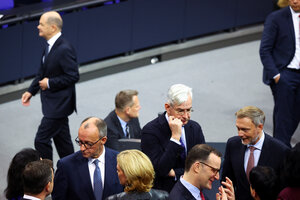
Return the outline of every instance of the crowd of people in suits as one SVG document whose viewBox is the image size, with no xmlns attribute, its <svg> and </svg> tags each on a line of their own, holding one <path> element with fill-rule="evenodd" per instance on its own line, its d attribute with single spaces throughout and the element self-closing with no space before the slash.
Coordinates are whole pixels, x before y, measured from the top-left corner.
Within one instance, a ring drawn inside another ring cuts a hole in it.
<svg viewBox="0 0 300 200">
<path fill-rule="evenodd" d="M 28 106 L 32 97 L 40 90 L 43 116 L 35 138 L 35 149 L 26 149 L 16 154 L 10 165 L 7 177 L 8 186 L 5 191 L 7 199 L 43 199 L 50 194 L 53 200 L 60 200 L 144 199 L 208 199 L 204 191 L 206 189 L 211 190 L 213 182 L 220 179 L 221 184 L 216 195 L 216 200 L 284 199 L 299 199 L 300 167 L 300 143 L 291 149 L 290 140 L 299 123 L 300 77 L 300 58 L 296 55 L 299 51 L 300 37 L 295 35 L 299 28 L 295 28 L 299 19 L 294 17 L 300 10 L 300 0 L 289 0 L 289 6 L 273 13 L 267 18 L 260 48 L 260 55 L 264 68 L 263 81 L 271 87 L 275 99 L 274 118 L 274 138 L 264 132 L 265 116 L 262 110 L 254 106 L 243 107 L 235 113 L 238 135 L 227 139 L 223 165 L 221 161 L 221 152 L 206 144 L 204 134 L 199 123 L 191 119 L 193 95 L 192 88 L 182 84 L 174 84 L 169 88 L 164 106 L 165 110 L 141 129 L 138 118 L 140 107 L 137 90 L 122 90 L 115 97 L 115 108 L 104 120 L 96 117 L 88 117 L 81 122 L 75 142 L 81 149 L 75 153 L 69 130 L 68 116 L 76 110 L 76 99 L 75 84 L 79 79 L 78 66 L 74 47 L 62 37 L 62 19 L 58 12 L 50 11 L 43 14 L 38 25 L 39 35 L 47 41 L 47 47 L 41 59 L 41 66 L 29 89 L 22 96 L 23 106 Z M 118 153 L 119 139 L 140 139 L 141 150 L 129 150 Z M 52 139 L 60 156 L 55 173 L 48 160 L 52 160 Z M 292 30 L 289 35 L 286 30 Z"/>
</svg>

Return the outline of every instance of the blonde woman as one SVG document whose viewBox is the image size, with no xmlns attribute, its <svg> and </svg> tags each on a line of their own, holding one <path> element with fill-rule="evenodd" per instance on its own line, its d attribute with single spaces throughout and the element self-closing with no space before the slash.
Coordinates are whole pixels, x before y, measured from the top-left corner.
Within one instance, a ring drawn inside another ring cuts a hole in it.
<svg viewBox="0 0 300 200">
<path fill-rule="evenodd" d="M 137 200 L 135 199 L 151 200 L 168 199 L 168 193 L 164 191 L 152 189 L 153 183 L 154 178 L 155 174 L 153 166 L 149 158 L 145 154 L 138 150 L 125 150 L 118 154 L 117 159 L 117 171 L 120 183 L 120 184 L 124 186 L 124 192 L 117 194 L 111 196 L 106 199 L 109 200 Z"/>
</svg>

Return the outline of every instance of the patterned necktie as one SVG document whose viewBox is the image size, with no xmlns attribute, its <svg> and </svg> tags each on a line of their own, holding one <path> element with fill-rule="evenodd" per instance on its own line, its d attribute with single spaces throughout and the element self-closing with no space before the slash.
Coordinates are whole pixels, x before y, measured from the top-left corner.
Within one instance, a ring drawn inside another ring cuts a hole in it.
<svg viewBox="0 0 300 200">
<path fill-rule="evenodd" d="M 186 161 L 185 160 L 186 156 L 185 152 L 186 148 L 185 150 L 185 144 L 183 142 L 182 137 L 180 137 L 180 143 L 181 145 L 184 149 L 182 153 L 181 152 L 181 156 L 182 160 Z"/>
<path fill-rule="evenodd" d="M 246 174 L 249 181 L 249 174 L 251 170 L 254 166 L 254 150 L 257 149 L 253 146 L 249 146 L 250 153 L 248 161 L 246 170 Z"/>
<path fill-rule="evenodd" d="M 200 194 L 201 200 L 205 200 L 203 192 L 200 190 Z"/>
<path fill-rule="evenodd" d="M 95 164 L 94 179 L 94 193 L 96 200 L 102 200 L 102 193 L 103 191 L 102 182 L 100 169 L 98 165 L 99 161 L 97 158 L 93 163 Z"/>
<path fill-rule="evenodd" d="M 130 138 L 129 126 L 127 122 L 125 129 L 126 135 L 125 136 L 126 138 Z"/>
</svg>

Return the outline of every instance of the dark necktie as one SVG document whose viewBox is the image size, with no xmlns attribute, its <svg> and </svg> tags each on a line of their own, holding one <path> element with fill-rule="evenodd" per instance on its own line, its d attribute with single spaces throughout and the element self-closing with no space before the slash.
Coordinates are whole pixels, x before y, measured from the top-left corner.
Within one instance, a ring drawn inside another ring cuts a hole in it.
<svg viewBox="0 0 300 200">
<path fill-rule="evenodd" d="M 95 164 L 94 179 L 94 191 L 95 199 L 98 200 L 102 200 L 102 193 L 103 191 L 102 182 L 100 169 L 98 165 L 99 161 L 97 158 L 93 163 Z"/>
<path fill-rule="evenodd" d="M 126 138 L 130 138 L 130 132 L 128 123 L 127 122 L 125 129 L 126 135 L 125 136 Z"/>
<path fill-rule="evenodd" d="M 49 50 L 49 44 L 47 42 L 47 45 L 45 49 L 44 57 L 46 58 L 48 56 Z"/>
<path fill-rule="evenodd" d="M 249 146 L 250 153 L 248 161 L 246 170 L 246 174 L 249 181 L 249 174 L 251 170 L 254 166 L 254 150 L 257 149 L 253 146 Z"/>
<path fill-rule="evenodd" d="M 205 200 L 203 192 L 200 190 L 200 194 L 201 200 Z"/>
</svg>

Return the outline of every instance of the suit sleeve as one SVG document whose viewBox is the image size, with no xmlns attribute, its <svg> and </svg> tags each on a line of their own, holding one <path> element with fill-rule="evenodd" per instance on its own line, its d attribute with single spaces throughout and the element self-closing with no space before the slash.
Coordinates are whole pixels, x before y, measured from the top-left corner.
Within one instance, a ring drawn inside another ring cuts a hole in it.
<svg viewBox="0 0 300 200">
<path fill-rule="evenodd" d="M 53 191 L 51 195 L 53 200 L 63 200 L 67 199 L 68 182 L 64 172 L 63 166 L 59 160 L 57 164 L 57 168 L 54 179 L 54 186 Z"/>
<path fill-rule="evenodd" d="M 77 62 L 75 50 L 70 46 L 68 44 L 64 44 L 56 51 L 60 51 L 56 54 L 61 56 L 57 59 L 59 59 L 59 65 L 60 65 L 63 72 L 63 73 L 58 76 L 49 79 L 49 81 L 50 89 L 59 90 L 75 84 L 79 79 L 78 65 Z"/>
<path fill-rule="evenodd" d="M 278 25 L 273 15 L 269 15 L 266 20 L 264 26 L 264 30 L 262 36 L 260 47 L 260 55 L 261 61 L 264 67 L 264 69 L 266 73 L 269 80 L 273 79 L 273 77 L 279 73 L 279 71 L 276 66 L 272 53 L 275 47 L 276 39 L 276 38 L 278 34 Z"/>
<path fill-rule="evenodd" d="M 146 125 L 142 130 L 142 134 L 141 145 L 142 151 L 149 157 L 152 162 L 154 167 L 157 174 L 157 176 L 167 176 L 170 170 L 176 165 L 176 161 L 178 156 L 184 150 L 181 145 L 176 144 L 176 143 L 169 140 L 166 142 L 168 142 L 166 146 L 164 147 L 161 143 L 161 142 L 154 133 L 160 131 L 157 129 L 153 129 L 153 127 L 149 127 Z"/>
</svg>

